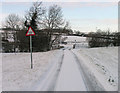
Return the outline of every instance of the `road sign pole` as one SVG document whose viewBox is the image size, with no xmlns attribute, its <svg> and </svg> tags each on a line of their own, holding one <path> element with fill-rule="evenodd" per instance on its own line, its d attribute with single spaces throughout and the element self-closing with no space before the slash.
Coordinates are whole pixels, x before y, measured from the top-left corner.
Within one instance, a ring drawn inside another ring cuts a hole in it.
<svg viewBox="0 0 120 93">
<path fill-rule="evenodd" d="M 33 68 L 32 57 L 32 36 L 30 36 L 30 46 L 31 58 L 31 70 Z"/>
<path fill-rule="evenodd" d="M 33 68 L 32 55 L 32 35 L 35 35 L 35 33 L 31 27 L 29 27 L 27 32 L 26 35 L 26 36 L 30 36 L 30 46 L 31 58 L 31 70 Z"/>
</svg>

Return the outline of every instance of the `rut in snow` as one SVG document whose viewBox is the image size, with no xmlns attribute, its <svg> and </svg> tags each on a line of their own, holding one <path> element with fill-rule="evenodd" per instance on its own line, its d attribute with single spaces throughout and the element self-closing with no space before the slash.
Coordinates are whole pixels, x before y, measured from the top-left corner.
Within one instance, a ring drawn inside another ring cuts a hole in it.
<svg viewBox="0 0 120 93">
<path fill-rule="evenodd" d="M 64 57 L 61 69 L 56 83 L 55 91 L 87 91 L 87 88 L 83 79 L 83 77 L 77 65 L 78 65 L 76 62 L 76 60 L 74 56 L 70 50 L 65 50 L 64 53 Z"/>
</svg>

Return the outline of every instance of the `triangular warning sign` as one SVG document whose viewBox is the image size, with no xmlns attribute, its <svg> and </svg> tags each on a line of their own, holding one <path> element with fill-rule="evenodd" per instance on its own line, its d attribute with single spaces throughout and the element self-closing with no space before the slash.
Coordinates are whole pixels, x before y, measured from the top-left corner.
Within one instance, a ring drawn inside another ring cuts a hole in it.
<svg viewBox="0 0 120 93">
<path fill-rule="evenodd" d="M 35 33 L 31 27 L 29 27 L 28 32 L 27 30 L 26 36 L 30 36 L 35 35 Z"/>
</svg>

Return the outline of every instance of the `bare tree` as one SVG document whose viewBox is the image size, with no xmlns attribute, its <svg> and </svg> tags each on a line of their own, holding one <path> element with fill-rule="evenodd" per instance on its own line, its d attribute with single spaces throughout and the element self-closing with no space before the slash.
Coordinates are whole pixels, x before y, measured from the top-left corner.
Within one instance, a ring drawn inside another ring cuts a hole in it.
<svg viewBox="0 0 120 93">
<path fill-rule="evenodd" d="M 50 42 L 48 46 L 49 48 L 49 50 L 52 46 L 52 44 L 55 40 L 56 39 L 58 38 L 56 36 L 54 40 L 50 39 L 52 38 L 53 30 L 54 29 L 58 29 L 62 26 L 63 26 L 64 23 L 63 16 L 62 12 L 61 7 L 60 7 L 57 5 L 53 5 L 49 7 L 48 12 L 47 10 L 43 20 L 43 24 L 44 28 L 48 29 L 47 34 L 48 38 L 49 36 L 48 42 Z"/>
<path fill-rule="evenodd" d="M 19 27 L 20 21 L 20 17 L 18 15 L 14 14 L 9 14 L 6 18 L 5 23 L 5 27 L 8 28 L 12 29 L 13 30 L 19 30 L 21 28 Z"/>
<path fill-rule="evenodd" d="M 58 28 L 62 25 L 63 25 L 64 21 L 63 22 L 63 17 L 61 7 L 60 7 L 57 5 L 52 5 L 54 6 L 50 6 L 48 10 L 48 12 L 46 12 L 45 17 L 43 21 L 43 24 L 45 28 L 49 29 L 53 29 Z"/>
<path fill-rule="evenodd" d="M 72 30 L 71 29 L 70 22 L 68 21 L 66 21 L 63 28 L 63 32 L 67 34 L 71 34 L 72 32 L 71 33 Z"/>
<path fill-rule="evenodd" d="M 34 2 L 33 4 L 27 12 L 25 16 L 25 20 L 24 24 L 26 27 L 27 29 L 30 25 L 31 26 L 33 30 L 34 30 L 36 35 L 32 37 L 32 41 L 34 42 L 33 45 L 33 51 L 46 51 L 47 50 L 47 46 L 49 42 L 47 41 L 48 39 L 47 35 L 44 33 L 41 32 L 43 31 L 39 31 L 40 26 L 39 28 L 39 26 L 41 23 L 44 12 L 45 14 L 45 9 L 42 5 L 42 2 Z M 21 31 L 20 35 L 21 34 L 19 37 L 20 37 L 20 41 L 23 42 L 22 40 L 23 40 L 24 37 L 22 35 L 23 39 L 22 37 L 21 39 L 22 32 Z M 25 42 L 30 43 L 28 41 Z M 24 32 L 23 33 L 24 35 Z"/>
<path fill-rule="evenodd" d="M 33 2 L 32 8 L 31 6 L 28 12 L 27 10 L 27 14 L 25 16 L 26 21 L 25 22 L 25 26 L 27 27 L 31 26 L 34 30 L 38 28 L 38 24 L 40 24 L 42 19 L 42 16 L 45 12 L 45 10 L 42 6 L 42 2 L 35 2 L 34 4 Z"/>
<path fill-rule="evenodd" d="M 64 29 L 71 29 L 70 23 L 71 22 L 67 21 L 65 23 Z"/>
<path fill-rule="evenodd" d="M 10 30 L 8 29 L 12 30 L 11 33 L 12 37 L 14 41 L 13 45 L 14 51 L 15 53 L 17 46 L 17 31 L 15 30 L 20 30 L 22 25 L 21 20 L 21 19 L 18 15 L 14 14 L 9 14 L 6 18 L 4 23 L 4 27 L 6 27 L 6 29 Z"/>
</svg>

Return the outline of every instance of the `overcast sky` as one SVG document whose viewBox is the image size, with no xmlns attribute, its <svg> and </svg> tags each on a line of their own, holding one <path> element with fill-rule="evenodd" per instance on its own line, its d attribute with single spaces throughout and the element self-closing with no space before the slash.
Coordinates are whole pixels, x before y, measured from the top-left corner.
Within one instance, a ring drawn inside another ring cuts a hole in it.
<svg viewBox="0 0 120 93">
<path fill-rule="evenodd" d="M 74 30 L 78 30 L 84 32 L 96 31 L 96 27 L 103 30 L 107 30 L 108 28 L 112 31 L 118 31 L 118 4 L 117 0 L 104 0 L 104 2 L 99 2 L 103 0 L 85 0 L 82 2 L 83 0 L 74 0 L 74 3 L 73 0 L 70 0 L 66 2 L 59 2 L 57 2 L 61 0 L 50 0 L 53 2 L 48 2 L 48 0 L 44 0 L 43 4 L 46 8 L 47 7 L 53 4 L 56 4 L 62 7 L 63 14 L 65 19 L 69 21 L 72 29 Z M 25 2 L 22 2 L 22 0 L 19 1 L 19 0 L 17 2 L 14 0 L 6 0 L 4 3 L 3 0 L 1 4 L 0 4 L 2 11 L 0 13 L 0 21 L 3 21 L 5 17 L 9 14 L 13 13 L 17 14 L 22 17 L 25 15 L 25 11 L 29 9 L 32 4 L 32 1 L 30 0 L 23 0 Z"/>
</svg>

